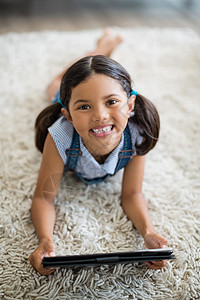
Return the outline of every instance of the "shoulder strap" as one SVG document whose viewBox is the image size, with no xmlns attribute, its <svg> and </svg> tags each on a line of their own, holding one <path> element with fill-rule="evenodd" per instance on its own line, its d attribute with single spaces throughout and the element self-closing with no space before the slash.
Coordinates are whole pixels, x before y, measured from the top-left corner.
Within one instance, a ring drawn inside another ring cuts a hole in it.
<svg viewBox="0 0 200 300">
<path fill-rule="evenodd" d="M 67 157 L 67 167 L 69 170 L 73 170 L 77 167 L 76 166 L 78 160 L 78 157 L 82 155 L 82 153 L 80 149 L 80 144 L 79 135 L 74 128 L 73 138 L 72 136 L 72 142 L 70 148 L 67 148 L 65 152 Z"/>
<path fill-rule="evenodd" d="M 123 149 L 118 153 L 119 158 L 115 171 L 115 173 L 119 171 L 121 169 L 125 167 L 131 158 L 134 152 L 133 152 L 132 148 L 131 135 L 130 130 L 128 124 L 127 125 L 124 131 L 124 140 Z"/>
</svg>

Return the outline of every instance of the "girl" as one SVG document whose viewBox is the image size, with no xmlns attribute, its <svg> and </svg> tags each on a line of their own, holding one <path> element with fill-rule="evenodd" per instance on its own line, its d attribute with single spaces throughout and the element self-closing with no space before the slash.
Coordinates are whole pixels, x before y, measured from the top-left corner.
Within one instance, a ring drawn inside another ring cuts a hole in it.
<svg viewBox="0 0 200 300">
<path fill-rule="evenodd" d="M 45 276 L 52 273 L 55 269 L 44 269 L 41 264 L 43 256 L 55 256 L 54 244 L 52 238 L 55 219 L 54 199 L 64 170 L 72 171 L 74 175 L 88 184 L 99 183 L 109 176 L 113 176 L 119 169 L 124 168 L 121 196 L 123 209 L 143 237 L 146 247 L 151 248 L 165 247 L 167 243 L 166 239 L 155 232 L 149 214 L 148 209 L 142 194 L 142 184 L 144 172 L 145 154 L 155 146 L 159 135 L 159 117 L 156 109 L 150 101 L 132 89 L 130 76 L 122 66 L 109 57 L 112 52 L 122 39 L 118 36 L 113 39 L 107 30 L 98 42 L 97 49 L 69 67 L 64 74 L 59 75 L 48 87 L 48 94 L 50 98 L 54 95 L 60 84 L 60 90 L 54 99 L 55 103 L 50 105 L 40 113 L 36 120 L 36 146 L 43 154 L 41 166 L 31 209 L 33 222 L 39 241 L 39 245 L 29 258 L 33 267 Z M 164 261 L 146 263 L 149 268 L 154 269 L 162 268 L 167 263 Z M 57 188 L 52 189 L 52 184 Z"/>
</svg>

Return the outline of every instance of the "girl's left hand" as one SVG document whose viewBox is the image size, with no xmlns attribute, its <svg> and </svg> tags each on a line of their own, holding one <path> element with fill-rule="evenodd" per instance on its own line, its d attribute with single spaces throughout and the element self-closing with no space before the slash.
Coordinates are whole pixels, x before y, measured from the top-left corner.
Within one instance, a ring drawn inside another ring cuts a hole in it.
<svg viewBox="0 0 200 300">
<path fill-rule="evenodd" d="M 158 234 L 154 233 L 148 233 L 144 235 L 144 238 L 145 246 L 150 249 L 163 248 L 167 248 L 167 240 L 162 236 Z M 151 269 L 160 269 L 166 266 L 166 261 L 164 260 L 160 261 L 145 262 L 145 264 Z"/>
</svg>

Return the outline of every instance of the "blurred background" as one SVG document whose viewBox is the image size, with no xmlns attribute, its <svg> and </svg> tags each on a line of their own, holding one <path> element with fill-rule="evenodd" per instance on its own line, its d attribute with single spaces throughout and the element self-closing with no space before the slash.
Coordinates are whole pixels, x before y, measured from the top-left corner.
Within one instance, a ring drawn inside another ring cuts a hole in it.
<svg viewBox="0 0 200 300">
<path fill-rule="evenodd" d="M 13 32 L 22 32 L 48 30 L 71 31 L 86 29 L 103 28 L 107 26 L 130 27 L 141 27 L 145 26 L 156 27 L 186 27 L 194 29 L 199 35 L 200 31 L 200 0 L 0 0 L 0 33 Z"/>
</svg>

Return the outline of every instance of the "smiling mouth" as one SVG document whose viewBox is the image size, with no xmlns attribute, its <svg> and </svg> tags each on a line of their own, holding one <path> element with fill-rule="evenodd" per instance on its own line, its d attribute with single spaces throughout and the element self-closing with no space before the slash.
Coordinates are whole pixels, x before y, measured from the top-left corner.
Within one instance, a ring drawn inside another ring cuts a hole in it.
<svg viewBox="0 0 200 300">
<path fill-rule="evenodd" d="M 93 135 L 98 136 L 105 136 L 111 133 L 114 127 L 114 125 L 107 125 L 109 126 L 105 126 L 101 128 L 95 129 L 90 129 L 90 131 Z"/>
</svg>

